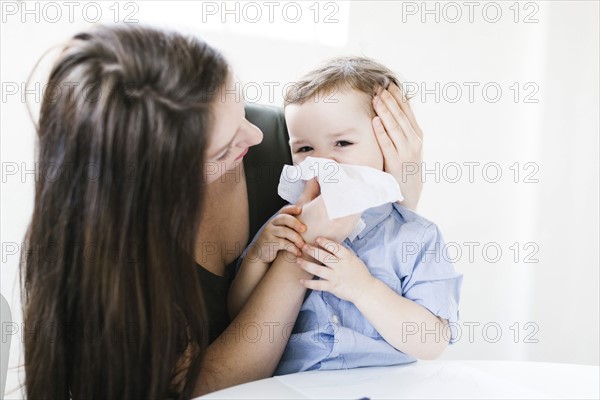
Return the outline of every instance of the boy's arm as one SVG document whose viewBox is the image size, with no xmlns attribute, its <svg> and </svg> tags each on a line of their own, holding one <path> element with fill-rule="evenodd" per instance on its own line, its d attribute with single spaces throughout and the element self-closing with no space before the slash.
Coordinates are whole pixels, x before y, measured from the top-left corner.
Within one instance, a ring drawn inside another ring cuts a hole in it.
<svg viewBox="0 0 600 400">
<path fill-rule="evenodd" d="M 296 217 L 303 209 L 296 205 L 289 205 L 284 207 L 261 228 L 243 255 L 242 264 L 230 288 L 228 296 L 228 308 L 229 314 L 232 319 L 237 315 L 267 271 L 269 267 L 282 249 L 284 256 L 291 260 L 296 258 L 288 252 L 294 251 L 298 256 L 302 255 L 297 246 L 302 246 L 303 242 L 299 232 L 304 232 L 307 228 Z"/>
<path fill-rule="evenodd" d="M 386 341 L 399 350 L 416 358 L 428 360 L 437 358 L 447 347 L 448 341 L 445 337 L 445 331 L 448 321 L 436 316 L 422 306 L 398 294 L 377 278 L 373 278 L 364 284 L 364 292 L 354 303 L 357 308 Z"/>
<path fill-rule="evenodd" d="M 443 336 L 448 322 L 436 316 L 423 306 L 398 294 L 384 283 L 372 275 L 362 260 L 355 255 L 353 251 L 338 243 L 322 238 L 317 240 L 319 247 L 307 245 L 302 250 L 311 254 L 324 265 L 304 260 L 299 261 L 300 267 L 309 273 L 318 276 L 321 280 L 302 280 L 302 284 L 308 289 L 327 291 L 341 299 L 353 303 L 364 317 L 368 320 L 384 339 L 398 350 L 419 359 L 434 359 L 442 353 L 449 342 Z"/>
<path fill-rule="evenodd" d="M 271 263 L 262 261 L 257 257 L 251 255 L 252 248 L 244 258 L 237 274 L 230 288 L 228 296 L 228 306 L 229 314 L 231 319 L 235 318 L 253 292 L 256 287 L 267 272 Z M 295 264 L 296 256 L 289 253 L 284 250 L 280 256 L 288 263 Z M 319 262 L 308 255 L 304 254 L 300 257 L 313 262 Z"/>
</svg>

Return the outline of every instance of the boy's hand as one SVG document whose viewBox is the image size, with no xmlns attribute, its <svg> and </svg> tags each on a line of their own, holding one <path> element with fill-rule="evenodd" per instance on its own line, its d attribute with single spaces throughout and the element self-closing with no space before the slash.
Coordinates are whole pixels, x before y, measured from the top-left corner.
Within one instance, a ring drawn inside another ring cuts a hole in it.
<svg viewBox="0 0 600 400">
<path fill-rule="evenodd" d="M 249 257 L 255 260 L 259 260 L 265 263 L 271 263 L 276 258 L 278 251 L 283 250 L 287 251 L 296 256 L 301 256 L 301 248 L 305 244 L 300 234 L 306 231 L 307 227 L 294 216 L 301 213 L 302 208 L 295 205 L 289 205 L 282 208 L 277 216 L 270 220 L 263 230 L 256 243 L 251 244 L 252 248 L 249 251 Z"/>
<path fill-rule="evenodd" d="M 314 243 L 317 237 L 328 237 L 336 241 L 341 242 L 351 233 L 360 219 L 361 213 L 334 219 L 329 219 L 322 196 L 320 196 L 303 206 L 299 219 L 306 224 L 307 229 L 302 236 L 307 243 Z"/>
<path fill-rule="evenodd" d="M 355 227 L 361 215 L 361 213 L 331 220 L 329 219 L 323 199 L 320 195 L 320 187 L 316 178 L 308 181 L 303 193 L 300 197 L 297 204 L 302 207 L 302 212 L 297 218 L 305 224 L 307 228 L 302 235 L 305 242 L 313 244 L 318 236 L 333 238 L 331 239 L 341 242 L 350 234 Z"/>
<path fill-rule="evenodd" d="M 329 292 L 341 299 L 355 303 L 368 291 L 371 284 L 376 278 L 373 277 L 364 263 L 350 250 L 339 243 L 323 238 L 317 238 L 318 247 L 307 245 L 303 246 L 303 251 L 324 264 L 324 266 L 299 258 L 297 261 L 300 267 L 309 273 L 319 277 L 321 280 L 301 280 L 302 285 L 309 289 Z"/>
<path fill-rule="evenodd" d="M 397 85 L 392 84 L 373 99 L 373 106 L 377 114 L 372 121 L 374 132 L 384 158 L 384 171 L 389 173 L 395 177 L 399 185 L 404 198 L 401 204 L 411 209 L 416 210 L 423 186 L 421 175 L 423 133 L 417 122 L 408 100 Z"/>
</svg>

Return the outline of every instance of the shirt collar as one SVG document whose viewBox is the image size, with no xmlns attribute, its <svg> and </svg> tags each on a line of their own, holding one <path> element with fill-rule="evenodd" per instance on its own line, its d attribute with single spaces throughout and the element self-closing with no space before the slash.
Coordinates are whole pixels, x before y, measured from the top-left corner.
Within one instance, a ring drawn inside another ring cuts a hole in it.
<svg viewBox="0 0 600 400">
<path fill-rule="evenodd" d="M 387 203 L 382 205 L 365 210 L 362 215 L 361 219 L 364 225 L 363 229 L 358 232 L 354 238 L 349 242 L 351 242 L 357 238 L 361 239 L 369 233 L 369 232 L 390 215 L 393 209 L 393 203 Z"/>
</svg>

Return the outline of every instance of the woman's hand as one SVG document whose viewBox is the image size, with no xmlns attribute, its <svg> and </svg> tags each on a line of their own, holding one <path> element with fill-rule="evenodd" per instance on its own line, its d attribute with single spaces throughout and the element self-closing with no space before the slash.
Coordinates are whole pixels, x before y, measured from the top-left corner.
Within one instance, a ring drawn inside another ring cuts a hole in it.
<svg viewBox="0 0 600 400">
<path fill-rule="evenodd" d="M 329 292 L 341 299 L 354 303 L 358 302 L 362 295 L 368 291 L 368 287 L 375 278 L 371 275 L 365 264 L 350 250 L 339 243 L 323 238 L 317 238 L 318 247 L 307 245 L 302 250 L 325 265 L 320 265 L 300 258 L 296 261 L 302 269 L 320 278 L 320 280 L 301 280 L 302 285 L 309 289 Z"/>
<path fill-rule="evenodd" d="M 373 99 L 373 106 L 377 114 L 372 121 L 373 128 L 384 158 L 384 171 L 390 173 L 396 178 L 404 198 L 401 204 L 411 209 L 416 210 L 423 184 L 421 179 L 422 147 L 423 133 L 419 126 L 407 100 L 399 87 L 391 83 L 387 90 L 385 89 Z"/>
</svg>

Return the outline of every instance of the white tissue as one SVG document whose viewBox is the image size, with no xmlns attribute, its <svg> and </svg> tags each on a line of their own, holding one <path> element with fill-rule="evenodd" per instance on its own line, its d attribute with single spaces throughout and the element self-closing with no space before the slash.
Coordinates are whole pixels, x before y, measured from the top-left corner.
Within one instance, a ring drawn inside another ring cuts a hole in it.
<svg viewBox="0 0 600 400">
<path fill-rule="evenodd" d="M 339 164 L 331 159 L 308 157 L 301 163 L 293 166 L 285 165 L 281 174 L 278 189 L 278 194 L 289 203 L 296 203 L 303 191 L 307 181 L 312 179 L 316 176 L 321 188 L 321 193 L 329 218 L 333 219 L 363 212 L 367 209 L 384 204 L 404 200 L 397 182 L 392 175 L 371 167 L 345 164 Z"/>
</svg>

